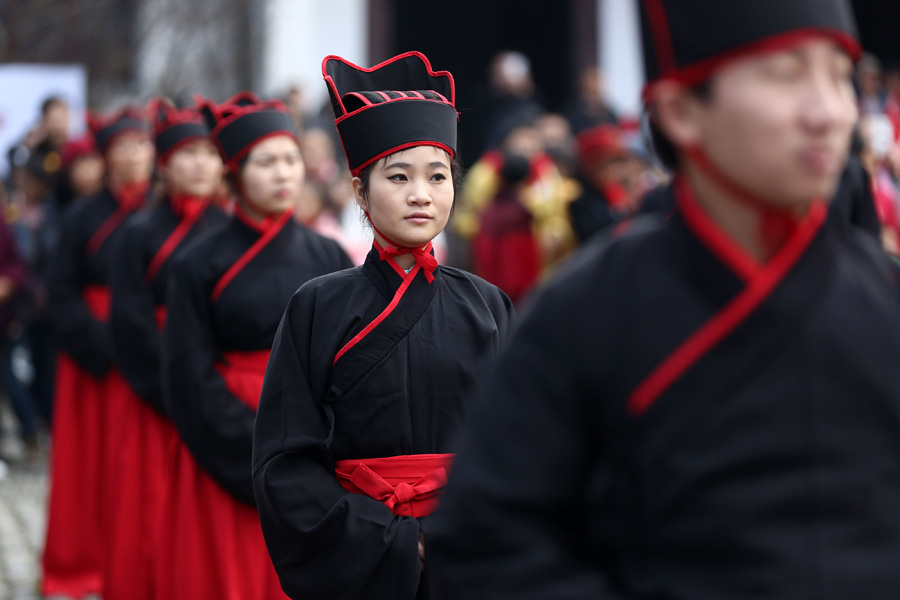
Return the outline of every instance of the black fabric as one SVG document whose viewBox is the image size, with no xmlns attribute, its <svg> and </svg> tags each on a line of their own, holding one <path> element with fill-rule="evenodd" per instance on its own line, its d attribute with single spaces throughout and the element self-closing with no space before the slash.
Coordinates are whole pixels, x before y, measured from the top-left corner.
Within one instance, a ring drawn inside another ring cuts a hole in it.
<svg viewBox="0 0 900 600">
<path fill-rule="evenodd" d="M 396 516 L 380 502 L 364 495 L 346 492 L 334 477 L 334 460 L 453 452 L 456 432 L 467 411 L 467 393 L 507 336 L 513 309 L 508 298 L 495 287 L 470 274 L 440 265 L 432 285 L 420 273 L 392 315 L 364 339 L 356 355 L 352 349 L 332 366 L 335 354 L 388 305 L 402 278 L 372 250 L 363 266 L 308 282 L 291 300 L 277 335 L 265 381 L 254 436 L 254 488 L 266 542 L 285 592 L 296 598 L 411 600 L 430 597 L 425 578 L 420 579 L 417 539 L 421 528 L 428 548 L 427 519 Z M 365 352 L 393 346 L 374 369 Z M 410 330 L 397 342 L 395 325 Z M 417 319 L 415 313 L 424 303 L 427 309 Z M 338 398 L 332 393 L 335 387 L 342 388 Z"/>
<path fill-rule="evenodd" d="M 668 53 L 671 48 L 675 68 L 679 70 L 702 61 L 715 58 L 745 46 L 782 33 L 809 28 L 828 28 L 857 38 L 855 21 L 849 5 L 843 0 L 731 0 L 724 2 L 717 0 L 642 0 L 641 4 L 641 21 L 646 77 L 649 82 L 667 74 L 658 63 L 658 52 Z M 656 38 L 656 32 L 651 25 L 655 10 L 664 16 L 654 18 L 667 24 L 669 44 Z"/>
<path fill-rule="evenodd" d="M 637 385 L 686 338 L 740 292 L 745 285 L 692 234 L 677 212 L 670 218 L 642 217 L 619 239 L 597 236 L 572 262 L 568 270 L 541 295 L 475 402 L 442 507 L 431 520 L 430 565 L 451 599 L 603 599 L 650 598 L 811 600 L 825 598 L 893 598 L 900 595 L 900 512 L 900 335 L 900 285 L 876 239 L 840 219 L 828 220 L 793 269 L 754 313 L 672 385 L 641 418 L 626 411 L 627 398 Z"/>
<path fill-rule="evenodd" d="M 124 231 L 117 241 L 117 246 L 113 253 L 110 277 L 110 286 L 112 294 L 111 325 L 117 367 L 139 397 L 161 413 L 165 414 L 161 382 L 161 335 L 155 315 L 157 309 L 165 306 L 166 287 L 171 259 L 165 261 L 152 281 L 146 278 L 148 268 L 159 249 L 181 222 L 168 202 L 164 201 L 146 212 L 133 216 L 123 226 Z M 224 224 L 227 219 L 219 208 L 209 206 L 179 244 L 179 248 L 186 246 L 204 232 Z"/>
<path fill-rule="evenodd" d="M 881 226 L 872 192 L 871 180 L 867 172 L 857 157 L 851 155 L 843 173 L 831 207 L 831 212 L 837 216 L 846 220 L 875 235 L 880 236 Z"/>
<path fill-rule="evenodd" d="M 252 144 L 263 137 L 281 132 L 288 134 L 296 135 L 296 129 L 292 120 L 288 114 L 279 110 L 272 108 L 242 114 L 216 132 L 215 136 L 224 155 L 223 158 L 226 163 L 230 163 Z"/>
<path fill-rule="evenodd" d="M 452 105 L 432 100 L 399 100 L 376 105 L 342 121 L 337 125 L 351 169 L 355 169 L 374 157 L 409 143 L 422 142 L 435 142 L 440 143 L 455 151 L 457 140 L 457 114 Z"/>
<path fill-rule="evenodd" d="M 182 249 L 170 262 L 166 304 L 167 322 L 163 336 L 163 380 L 166 408 L 197 463 L 238 500 L 252 504 L 253 496 L 250 478 L 252 435 L 255 412 L 229 391 L 215 366 L 226 352 L 250 352 L 270 349 L 281 317 L 293 293 L 306 281 L 334 271 L 351 267 L 352 263 L 337 243 L 321 236 L 291 220 L 232 281 L 214 303 L 211 298 L 214 287 L 235 261 L 259 239 L 260 233 L 235 217 L 222 227 L 213 229 Z"/>
<path fill-rule="evenodd" d="M 201 123 L 177 123 L 160 132 L 156 135 L 155 142 L 157 157 L 164 157 L 174 148 L 180 143 L 188 139 L 197 138 L 208 139 L 209 131 L 205 125 Z"/>
<path fill-rule="evenodd" d="M 97 377 L 102 376 L 112 364 L 112 339 L 107 325 L 93 318 L 83 299 L 83 291 L 86 286 L 107 286 L 117 240 L 123 229 L 120 225 L 106 239 L 94 253 L 88 255 L 85 247 L 99 227 L 118 210 L 119 204 L 108 190 L 104 189 L 94 196 L 80 200 L 68 208 L 62 218 L 58 240 L 50 262 L 47 283 L 50 300 L 51 315 L 58 334 L 59 345 L 81 367 Z"/>
<path fill-rule="evenodd" d="M 569 205 L 569 213 L 572 226 L 579 243 L 583 243 L 597 233 L 620 221 L 623 215 L 619 214 L 610 207 L 605 196 L 582 180 L 582 193 L 573 201 Z"/>
<path fill-rule="evenodd" d="M 103 152 L 107 151 L 109 145 L 116 136 L 127 131 L 138 131 L 150 134 L 147 124 L 142 121 L 129 117 L 125 116 L 109 124 L 94 132 L 94 137 L 98 148 Z"/>
</svg>

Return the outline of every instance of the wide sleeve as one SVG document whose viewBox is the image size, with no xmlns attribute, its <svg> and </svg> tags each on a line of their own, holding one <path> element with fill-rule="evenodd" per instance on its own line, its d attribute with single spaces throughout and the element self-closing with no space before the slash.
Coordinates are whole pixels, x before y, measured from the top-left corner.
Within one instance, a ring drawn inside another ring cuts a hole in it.
<svg viewBox="0 0 900 600">
<path fill-rule="evenodd" d="M 447 599 L 604 600 L 614 598 L 603 573 L 584 557 L 597 550 L 584 540 L 586 519 L 579 513 L 590 486 L 594 495 L 603 487 L 603 477 L 597 478 L 599 458 L 589 456 L 594 436 L 590 434 L 584 361 L 578 358 L 588 349 L 575 342 L 584 323 L 573 317 L 573 308 L 564 303 L 547 300 L 546 293 L 516 330 L 498 364 L 477 395 L 466 424 L 445 496 L 438 511 L 431 518 L 424 546 L 432 581 Z"/>
<path fill-rule="evenodd" d="M 161 337 L 155 314 L 156 308 L 151 288 L 145 277 L 147 267 L 146 250 L 146 238 L 141 228 L 130 222 L 124 235 L 119 236 L 116 249 L 112 257 L 110 284 L 112 294 L 111 327 L 117 365 L 125 378 L 139 396 L 158 411 L 164 414 L 160 372 Z"/>
<path fill-rule="evenodd" d="M 229 391 L 223 377 L 215 367 L 218 357 L 213 324 L 210 291 L 200 271 L 200 261 L 176 260 L 171 267 L 166 299 L 167 320 L 163 334 L 163 386 L 165 407 L 198 464 L 235 498 L 248 504 L 254 504 L 250 475 L 254 411 Z"/>
<path fill-rule="evenodd" d="M 83 298 L 86 236 L 79 209 L 84 206 L 74 206 L 75 211 L 67 212 L 51 259 L 48 280 L 51 314 L 61 348 L 80 366 L 98 378 L 106 373 L 112 363 L 112 341 L 107 324 L 93 317 Z"/>
<path fill-rule="evenodd" d="M 290 304 L 278 331 L 267 371 L 258 412 L 254 438 L 254 488 L 263 531 L 269 551 L 284 590 L 291 598 L 378 599 L 411 600 L 416 597 L 420 574 L 418 551 L 418 523 L 414 518 L 396 516 L 380 502 L 366 496 L 345 491 L 335 479 L 333 458 L 327 442 L 330 427 L 321 402 L 310 386 L 310 369 L 329 369 L 330 359 L 311 367 L 313 348 L 318 356 L 329 354 L 327 345 L 311 343 L 313 328 L 326 326 L 327 318 L 314 318 L 314 303 L 300 289 Z"/>
</svg>

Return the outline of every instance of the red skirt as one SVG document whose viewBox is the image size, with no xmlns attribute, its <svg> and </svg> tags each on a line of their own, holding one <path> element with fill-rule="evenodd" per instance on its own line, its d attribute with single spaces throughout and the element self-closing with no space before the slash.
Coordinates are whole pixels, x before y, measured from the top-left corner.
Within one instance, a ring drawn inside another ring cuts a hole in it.
<svg viewBox="0 0 900 600">
<path fill-rule="evenodd" d="M 256 509 L 236 500 L 199 467 L 184 444 L 179 444 L 173 469 L 172 482 L 164 508 L 164 520 L 157 557 L 155 599 L 186 598 L 198 600 L 286 600 L 265 546 Z M 225 356 L 226 364 L 217 366 L 231 392 L 253 409 L 257 408 L 269 352 L 236 353 Z"/>
<path fill-rule="evenodd" d="M 43 573 L 42 594 L 47 595 L 64 595 L 76 598 L 93 593 L 102 593 L 108 481 L 108 447 L 112 443 L 109 423 L 114 423 L 107 400 L 117 387 L 116 375 L 110 374 L 97 378 L 83 370 L 66 353 L 60 352 L 58 359 L 55 383 L 47 531 L 43 557 Z M 109 312 L 109 293 L 106 288 L 90 287 L 84 290 L 85 302 L 96 319 L 107 320 Z"/>
<path fill-rule="evenodd" d="M 177 431 L 171 423 L 129 389 L 122 398 L 117 449 L 113 454 L 112 477 L 114 494 L 111 498 L 112 504 L 108 512 L 109 526 L 104 577 L 104 600 L 148 600 L 153 597 L 154 563 L 162 522 L 162 504 L 171 481 L 171 466 L 174 462 L 179 443 Z M 158 310 L 156 317 L 161 329 L 164 320 L 164 311 Z"/>
<path fill-rule="evenodd" d="M 422 517 L 432 514 L 438 507 L 454 455 L 450 454 L 425 454 L 421 455 L 406 455 L 368 459 L 339 460 L 335 462 L 335 474 L 339 482 L 347 491 L 367 495 L 384 503 L 396 515 Z"/>
</svg>

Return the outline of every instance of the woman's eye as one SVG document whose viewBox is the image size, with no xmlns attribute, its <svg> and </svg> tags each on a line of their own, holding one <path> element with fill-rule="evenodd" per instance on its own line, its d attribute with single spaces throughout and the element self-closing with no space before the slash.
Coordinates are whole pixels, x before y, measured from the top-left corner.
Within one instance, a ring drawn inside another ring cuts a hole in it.
<svg viewBox="0 0 900 600">
<path fill-rule="evenodd" d="M 438 173 L 433 176 L 433 179 L 436 181 L 441 182 L 446 180 L 446 176 L 443 174 Z"/>
<path fill-rule="evenodd" d="M 403 174 L 390 175 L 389 180 L 399 182 L 406 181 L 406 176 Z"/>
</svg>

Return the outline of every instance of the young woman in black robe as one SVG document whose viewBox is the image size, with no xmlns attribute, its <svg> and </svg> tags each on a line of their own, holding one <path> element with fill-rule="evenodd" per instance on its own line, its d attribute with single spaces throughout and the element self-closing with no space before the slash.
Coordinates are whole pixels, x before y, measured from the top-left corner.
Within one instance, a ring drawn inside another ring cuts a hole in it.
<svg viewBox="0 0 900 600">
<path fill-rule="evenodd" d="M 47 534 L 43 555 L 43 593 L 48 596 L 59 595 L 77 598 L 102 591 L 107 527 L 106 514 L 110 504 L 112 462 L 119 438 L 118 421 L 129 388 L 114 367 L 114 352 L 108 322 L 110 307 L 109 274 L 116 243 L 127 217 L 145 205 L 153 161 L 153 147 L 142 112 L 134 106 L 104 117 L 91 115 L 89 125 L 107 165 L 106 184 L 100 193 L 72 204 L 62 218 L 59 241 L 51 261 L 48 283 L 51 313 L 61 349 L 57 366 Z"/>
<path fill-rule="evenodd" d="M 166 529 L 159 549 L 155 598 L 180 598 L 254 600 L 284 598 L 266 551 L 255 507 L 250 476 L 253 426 L 265 368 L 281 315 L 295 290 L 306 281 L 352 265 L 336 242 L 322 237 L 294 221 L 294 210 L 304 179 L 304 167 L 292 121 L 280 102 L 263 102 L 246 92 L 219 106 L 206 101 L 201 108 L 212 128 L 212 134 L 238 191 L 234 217 L 187 247 L 171 260 L 166 304 L 167 320 L 163 336 L 163 381 L 166 412 L 170 414 L 184 443 L 177 455 L 164 518 Z"/>
<path fill-rule="evenodd" d="M 448 72 L 433 72 L 425 56 L 412 52 L 364 70 L 338 57 L 327 57 L 322 65 L 351 171 L 356 199 L 372 223 L 375 241 L 363 266 L 310 281 L 296 292 L 284 316 L 269 362 L 254 435 L 254 489 L 268 548 L 285 592 L 293 598 L 413 600 L 431 595 L 426 577 L 427 519 L 436 506 L 451 463 L 454 437 L 465 414 L 465 397 L 478 375 L 499 349 L 508 332 L 513 308 L 507 296 L 494 286 L 464 271 L 438 265 L 431 253 L 431 241 L 445 226 L 454 201 L 458 171 L 454 156 L 457 122 L 452 78 Z"/>
<path fill-rule="evenodd" d="M 660 146 L 677 176 L 667 192 L 675 213 L 633 221 L 629 230 L 596 237 L 536 302 L 480 394 L 479 410 L 468 422 L 440 513 L 434 516 L 432 564 L 448 598 L 464 600 L 764 599 L 900 598 L 900 271 L 871 235 L 828 209 L 827 200 L 838 184 L 857 114 L 852 60 L 860 55 L 849 4 L 841 0 L 649 0 L 641 2 L 649 85 L 645 96 Z"/>
<path fill-rule="evenodd" d="M 127 221 L 112 260 L 110 283 L 112 294 L 111 326 L 117 366 L 135 394 L 127 399 L 127 411 L 120 419 L 121 443 L 115 454 L 114 488 L 117 495 L 107 516 L 113 532 L 109 542 L 104 587 L 104 599 L 150 600 L 152 593 L 157 535 L 169 524 L 161 521 L 161 509 L 179 442 L 178 434 L 163 407 L 160 370 L 161 328 L 165 320 L 165 292 L 172 255 L 210 228 L 223 224 L 227 218 L 212 199 L 222 181 L 222 162 L 203 117 L 196 109 L 177 110 L 165 99 L 152 99 L 148 107 L 154 130 L 158 170 L 165 187 L 164 196 L 148 209 Z"/>
</svg>

